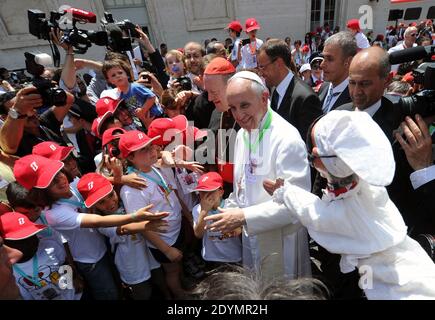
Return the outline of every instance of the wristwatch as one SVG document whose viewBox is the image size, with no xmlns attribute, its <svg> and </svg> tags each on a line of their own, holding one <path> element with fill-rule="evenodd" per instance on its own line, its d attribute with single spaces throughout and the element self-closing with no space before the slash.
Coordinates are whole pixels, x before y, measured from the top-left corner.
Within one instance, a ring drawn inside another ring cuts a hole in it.
<svg viewBox="0 0 435 320">
<path fill-rule="evenodd" d="M 15 120 L 20 119 L 26 118 L 27 116 L 28 115 L 23 115 L 19 113 L 16 109 L 12 108 L 10 108 L 8 113 L 9 117 L 10 117 Z"/>
</svg>

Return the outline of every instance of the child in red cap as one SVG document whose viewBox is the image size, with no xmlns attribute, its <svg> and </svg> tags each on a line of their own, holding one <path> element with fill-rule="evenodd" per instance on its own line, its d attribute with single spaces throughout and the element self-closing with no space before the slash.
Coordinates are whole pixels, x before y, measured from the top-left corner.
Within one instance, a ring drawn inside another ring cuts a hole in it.
<svg viewBox="0 0 435 320">
<path fill-rule="evenodd" d="M 23 214 L 16 212 L 8 212 L 0 215 L 0 236 L 4 239 L 4 243 L 11 248 L 18 250 L 22 253 L 22 258 L 12 266 L 17 285 L 20 291 L 21 297 L 25 300 L 80 300 L 81 293 L 76 294 L 74 289 L 72 269 L 68 266 L 64 267 L 66 256 L 65 251 L 61 244 L 56 242 L 44 242 L 40 241 L 37 235 L 48 227 L 42 225 L 33 223 Z"/>
<path fill-rule="evenodd" d="M 134 212 L 139 209 L 152 204 L 155 211 L 169 212 L 169 216 L 165 219 L 168 223 L 168 231 L 165 233 L 160 233 L 149 231 L 145 231 L 144 235 L 147 240 L 151 252 L 156 260 L 161 263 L 165 272 L 166 281 L 171 292 L 176 298 L 182 297 L 185 293 L 180 281 L 181 273 L 181 262 L 183 254 L 180 250 L 182 242 L 180 235 L 182 214 L 182 209 L 179 199 L 175 193 L 176 185 L 175 179 L 171 169 L 160 169 L 154 166 L 158 159 L 158 149 L 151 143 L 159 138 L 159 136 L 151 138 L 142 132 L 138 131 L 129 131 L 121 136 L 119 143 L 119 148 L 121 152 L 121 156 L 127 160 L 129 165 L 127 173 L 135 173 L 147 180 L 148 187 L 140 190 L 124 185 L 121 189 L 120 195 L 125 207 L 127 213 Z"/>
<path fill-rule="evenodd" d="M 223 234 L 219 232 L 213 232 L 209 230 L 205 230 L 206 224 L 204 220 L 205 217 L 219 212 L 218 208 L 222 208 L 226 205 L 222 198 L 224 193 L 223 186 L 223 179 L 217 172 L 210 172 L 201 176 L 195 191 L 199 192 L 200 199 L 200 203 L 193 208 L 192 213 L 194 221 L 194 231 L 197 238 L 202 239 L 202 257 L 207 263 L 207 269 L 211 270 L 225 263 L 239 263 L 242 259 L 242 248 L 241 239 L 239 236 L 241 230 L 232 234 Z"/>
<path fill-rule="evenodd" d="M 242 48 L 239 51 L 239 56 L 240 68 L 245 69 L 255 69 L 257 66 L 257 61 L 256 54 L 258 49 L 263 45 L 263 40 L 256 38 L 257 32 L 260 28 L 260 25 L 255 18 L 248 18 L 245 22 L 245 31 L 249 38 L 249 43 L 243 45 L 242 40 L 238 45 Z"/>
<path fill-rule="evenodd" d="M 151 295 L 151 270 L 161 267 L 154 259 L 151 254 L 141 233 L 147 230 L 161 231 L 166 224 L 165 222 L 157 218 L 161 218 L 165 215 L 157 215 L 155 220 L 127 224 L 122 226 L 106 228 L 99 228 L 98 231 L 109 238 L 111 246 L 115 264 L 119 272 L 121 280 L 130 290 L 132 298 L 136 300 L 148 300 Z M 109 180 L 102 176 L 96 173 L 90 173 L 83 176 L 78 183 L 78 189 L 84 200 L 86 207 L 88 207 L 90 212 L 104 216 L 114 214 L 125 215 L 125 211 L 123 205 Z M 148 211 L 151 206 L 148 206 L 142 209 Z"/>
<path fill-rule="evenodd" d="M 61 170 L 64 166 L 62 162 L 35 155 L 28 155 L 16 161 L 13 170 L 17 182 L 30 191 L 29 200 L 42 207 L 49 207 L 46 213 L 46 218 L 49 225 L 61 233 L 70 245 L 72 255 L 79 271 L 86 280 L 95 299 L 118 299 L 118 292 L 110 268 L 110 262 L 103 236 L 91 228 L 117 226 L 147 220 L 154 215 L 144 211 L 139 211 L 135 214 L 127 215 L 117 215 L 103 216 L 81 212 L 86 211 L 86 206 L 81 196 L 76 189 L 71 188 L 67 178 Z"/>
<path fill-rule="evenodd" d="M 355 38 L 357 45 L 360 49 L 365 49 L 370 47 L 370 44 L 366 36 L 361 31 L 360 24 L 358 19 L 352 19 L 348 21 L 347 26 L 348 29 L 352 34 Z"/>
</svg>

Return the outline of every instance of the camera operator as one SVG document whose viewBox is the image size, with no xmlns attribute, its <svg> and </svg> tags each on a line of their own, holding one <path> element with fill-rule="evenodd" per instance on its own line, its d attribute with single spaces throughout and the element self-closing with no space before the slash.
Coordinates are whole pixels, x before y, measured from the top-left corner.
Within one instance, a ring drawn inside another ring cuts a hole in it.
<svg viewBox="0 0 435 320">
<path fill-rule="evenodd" d="M 35 86 L 29 86 L 18 91 L 13 106 L 9 109 L 7 118 L 0 131 L 0 147 L 7 153 L 22 156 L 32 153 L 33 146 L 43 141 L 54 141 L 63 145 L 63 140 L 56 132 L 60 132 L 60 126 L 64 118 L 68 112 L 74 101 L 74 97 L 71 93 L 66 93 L 67 99 L 65 105 L 60 107 L 53 106 L 39 116 L 36 110 L 43 105 L 43 101 Z"/>
<path fill-rule="evenodd" d="M 145 34 L 139 26 L 136 26 L 136 31 L 140 34 L 139 42 L 143 45 L 147 52 L 151 63 L 154 69 L 156 78 L 157 78 L 162 88 L 166 88 L 169 78 L 165 71 L 165 64 L 161 53 L 157 50 L 154 47 L 151 43 L 148 36 Z"/>
</svg>

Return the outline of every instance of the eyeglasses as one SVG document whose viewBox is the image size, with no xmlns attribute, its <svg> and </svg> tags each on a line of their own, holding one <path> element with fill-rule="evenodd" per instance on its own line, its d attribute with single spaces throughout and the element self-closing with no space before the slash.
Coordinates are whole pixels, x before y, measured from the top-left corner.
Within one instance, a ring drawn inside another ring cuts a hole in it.
<svg viewBox="0 0 435 320">
<path fill-rule="evenodd" d="M 273 59 L 268 63 L 264 65 L 261 66 L 257 64 L 257 69 L 259 70 L 263 70 L 268 66 L 273 63 L 278 59 L 276 58 Z"/>
<path fill-rule="evenodd" d="M 311 66 L 311 69 L 314 70 L 320 70 L 321 68 L 320 64 L 315 64 Z"/>
<path fill-rule="evenodd" d="M 334 155 L 327 155 L 321 156 L 315 155 L 311 153 L 308 153 L 307 156 L 308 161 L 310 166 L 313 167 L 314 167 L 313 163 L 316 158 L 335 158 L 338 156 Z"/>
</svg>

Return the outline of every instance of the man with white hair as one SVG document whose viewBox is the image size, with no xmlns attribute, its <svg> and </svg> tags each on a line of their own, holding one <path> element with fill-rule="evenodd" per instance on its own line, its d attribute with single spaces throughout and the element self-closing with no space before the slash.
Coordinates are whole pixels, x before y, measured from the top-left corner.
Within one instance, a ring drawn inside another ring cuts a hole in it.
<svg viewBox="0 0 435 320">
<path fill-rule="evenodd" d="M 394 47 L 393 47 L 388 50 L 388 53 L 391 54 L 392 52 L 399 51 L 404 49 L 413 47 L 417 46 L 416 41 L 418 33 L 418 31 L 416 27 L 409 27 L 405 30 L 404 35 L 404 41 Z M 397 72 L 400 64 L 396 64 L 391 66 L 391 71 Z"/>
<path fill-rule="evenodd" d="M 225 225 L 228 231 L 242 226 L 245 213 L 250 212 L 249 207 L 270 200 L 272 196 L 263 188 L 273 181 L 267 180 L 286 179 L 306 190 L 310 190 L 310 178 L 305 146 L 297 129 L 290 124 L 268 106 L 269 92 L 259 76 L 251 72 L 243 71 L 234 75 L 228 82 L 226 93 L 228 105 L 236 121 L 241 127 L 237 135 L 235 146 L 234 165 L 234 190 L 227 201 L 227 206 L 235 209 L 222 209 L 220 214 L 210 216 L 204 219 L 217 221 L 209 226 L 212 230 Z M 268 223 L 269 231 L 255 237 L 250 235 L 250 224 L 243 226 L 243 264 L 248 267 L 253 267 L 267 277 L 281 276 L 285 274 L 292 278 L 310 275 L 310 264 L 306 230 L 299 224 L 280 224 L 280 221 L 270 219 Z"/>
</svg>

